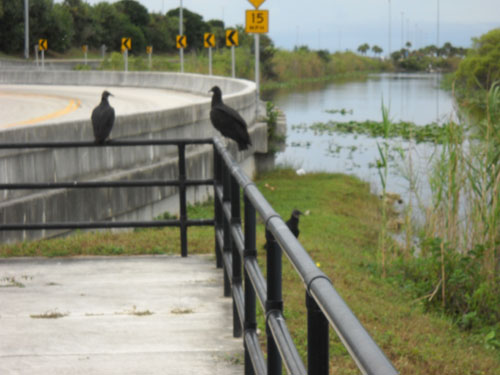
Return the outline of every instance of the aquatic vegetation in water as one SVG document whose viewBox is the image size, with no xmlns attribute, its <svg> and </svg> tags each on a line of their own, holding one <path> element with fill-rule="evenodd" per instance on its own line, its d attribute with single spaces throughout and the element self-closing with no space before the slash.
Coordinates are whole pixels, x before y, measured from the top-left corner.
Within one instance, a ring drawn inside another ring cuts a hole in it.
<svg viewBox="0 0 500 375">
<path fill-rule="evenodd" d="M 295 124 L 291 126 L 291 129 L 295 132 L 306 132 L 309 128 L 309 126 L 307 124 L 303 123 L 298 123 L 300 124 Z"/>
<path fill-rule="evenodd" d="M 299 147 L 310 148 L 311 144 L 311 142 L 307 141 L 303 141 L 305 142 L 291 142 L 290 146 L 293 147 Z"/>
<path fill-rule="evenodd" d="M 446 139 L 446 135 L 449 130 L 449 124 L 440 125 L 436 123 L 427 124 L 422 126 L 409 122 L 400 121 L 400 122 L 393 122 L 387 135 L 388 138 L 400 137 L 407 140 L 412 139 L 418 143 L 423 142 L 430 142 L 440 144 Z M 350 121 L 348 122 L 338 122 L 334 121 L 322 122 L 316 122 L 306 128 L 313 131 L 317 134 L 321 135 L 326 133 L 330 135 L 336 133 L 362 134 L 373 137 L 385 137 L 385 131 L 383 122 L 367 120 L 363 122 Z M 304 124 L 299 124 L 291 128 L 295 130 L 305 130 Z M 461 128 L 454 127 L 454 131 L 461 131 Z"/>
<path fill-rule="evenodd" d="M 348 114 L 352 115 L 353 114 L 353 110 L 352 109 L 348 110 L 344 108 L 340 109 L 333 109 L 325 110 L 326 113 L 335 114 L 347 115 Z"/>
</svg>

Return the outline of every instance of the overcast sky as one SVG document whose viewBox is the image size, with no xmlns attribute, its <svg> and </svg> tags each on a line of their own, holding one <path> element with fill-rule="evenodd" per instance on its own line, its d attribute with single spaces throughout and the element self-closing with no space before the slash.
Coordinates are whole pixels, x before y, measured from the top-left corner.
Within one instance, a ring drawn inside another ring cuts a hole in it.
<svg viewBox="0 0 500 375">
<path fill-rule="evenodd" d="M 269 35 L 278 47 L 291 49 L 296 45 L 307 45 L 313 49 L 327 49 L 331 51 L 350 49 L 355 51 L 359 45 L 365 43 L 382 47 L 385 55 L 389 49 L 389 35 L 391 40 L 391 51 L 401 48 L 403 42 L 409 41 L 417 48 L 437 42 L 438 6 L 439 2 L 439 44 L 449 41 L 456 46 L 467 47 L 471 45 L 471 39 L 500 26 L 500 0 L 269 0 L 265 0 L 259 9 L 269 9 Z M 212 19 L 222 19 L 227 27 L 245 24 L 245 10 L 254 8 L 248 0 L 182 0 L 184 7 L 203 16 L 205 21 Z M 138 0 L 152 12 L 165 12 L 179 6 L 181 0 Z M 103 0 L 85 0 L 92 5 Z M 389 34 L 389 9 L 391 14 L 391 33 Z"/>
</svg>

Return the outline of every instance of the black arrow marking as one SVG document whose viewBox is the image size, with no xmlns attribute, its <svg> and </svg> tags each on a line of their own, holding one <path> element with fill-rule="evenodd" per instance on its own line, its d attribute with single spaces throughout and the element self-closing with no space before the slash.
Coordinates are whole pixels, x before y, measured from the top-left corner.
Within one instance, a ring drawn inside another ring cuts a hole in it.
<svg viewBox="0 0 500 375">
<path fill-rule="evenodd" d="M 236 31 L 235 30 L 231 30 L 228 36 L 228 39 L 231 45 L 234 46 L 236 45 L 236 43 L 233 39 L 233 38 L 236 33 Z"/>
<path fill-rule="evenodd" d="M 213 35 L 214 34 L 207 34 L 207 37 L 205 39 L 206 44 L 210 46 L 210 47 L 214 47 L 214 44 L 211 39 L 212 39 Z"/>
</svg>

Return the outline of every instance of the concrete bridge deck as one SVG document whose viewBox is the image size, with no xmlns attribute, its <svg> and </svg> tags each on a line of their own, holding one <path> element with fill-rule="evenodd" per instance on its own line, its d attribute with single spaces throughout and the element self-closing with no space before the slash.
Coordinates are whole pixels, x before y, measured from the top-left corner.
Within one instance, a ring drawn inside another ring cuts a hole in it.
<svg viewBox="0 0 500 375">
<path fill-rule="evenodd" d="M 107 89 L 114 95 L 108 100 L 114 108 L 117 116 L 122 116 L 153 112 L 163 111 L 179 107 L 206 102 L 209 98 L 208 92 L 197 95 L 191 93 L 158 88 L 90 86 L 56 85 L 10 85 L 0 84 L 0 108 L 2 108 L 2 115 L 0 119 L 0 131 L 10 128 L 25 126 L 35 126 L 47 124 L 54 124 L 72 121 L 88 121 L 90 126 L 90 118 L 93 108 L 99 104 L 102 92 Z"/>
<path fill-rule="evenodd" d="M 242 362 L 243 355 L 242 340 L 232 338 L 232 299 L 222 297 L 222 272 L 216 269 L 213 256 L 191 256 L 184 258 L 177 256 L 140 256 L 136 257 L 108 257 L 0 260 L 0 367 L 0 374 L 76 374 L 149 374 L 216 374 L 225 375 L 243 373 Z"/>
</svg>

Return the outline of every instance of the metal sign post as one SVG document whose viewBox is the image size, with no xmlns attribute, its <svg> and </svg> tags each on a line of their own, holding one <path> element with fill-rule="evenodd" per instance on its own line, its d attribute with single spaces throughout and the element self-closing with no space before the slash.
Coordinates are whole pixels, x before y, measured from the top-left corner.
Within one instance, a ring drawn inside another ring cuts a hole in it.
<svg viewBox="0 0 500 375">
<path fill-rule="evenodd" d="M 123 54 L 124 56 L 124 71 L 127 72 L 128 72 L 128 49 L 125 49 Z"/>
<path fill-rule="evenodd" d="M 185 72 L 184 71 L 183 58 L 183 49 L 186 48 L 187 44 L 187 40 L 185 35 L 177 35 L 176 38 L 176 49 L 177 47 L 180 51 L 181 63 L 181 73 Z"/>
<path fill-rule="evenodd" d="M 24 14 L 25 30 L 25 44 L 24 53 L 25 59 L 29 59 L 29 0 L 24 0 L 24 6 L 25 10 Z"/>
<path fill-rule="evenodd" d="M 127 37 L 123 37 L 121 41 L 121 50 L 123 54 L 124 58 L 124 71 L 127 72 L 128 70 L 128 50 L 132 49 L 131 48 L 131 38 Z"/>
<path fill-rule="evenodd" d="M 246 20 L 245 31 L 248 33 L 253 33 L 255 40 L 255 72 L 256 94 L 256 99 L 258 104 L 260 94 L 260 33 L 268 33 L 269 29 L 269 10 L 258 10 L 259 6 L 266 0 L 249 0 L 255 8 L 255 10 L 246 10 Z M 256 111 L 258 111 L 258 105 L 256 107 Z"/>
<path fill-rule="evenodd" d="M 232 78 L 234 78 L 236 77 L 235 66 L 235 46 L 231 46 L 231 50 L 232 64 Z"/>
<path fill-rule="evenodd" d="M 210 75 L 214 74 L 212 72 L 212 47 L 210 47 L 208 48 L 209 52 L 208 50 L 209 60 L 209 75 Z"/>
<path fill-rule="evenodd" d="M 257 101 L 258 103 L 260 92 L 260 34 L 256 34 L 254 35 L 255 41 L 255 77 L 257 96 Z"/>
<path fill-rule="evenodd" d="M 239 42 L 238 38 L 238 34 L 237 30 L 233 30 L 230 29 L 226 30 L 226 46 L 231 47 L 232 67 L 232 76 L 234 79 L 236 75 L 235 68 L 235 46 L 238 46 Z"/>
<path fill-rule="evenodd" d="M 48 44 L 47 39 L 39 39 L 38 48 L 41 52 L 41 62 L 42 70 L 44 70 L 44 51 L 48 49 Z"/>
<path fill-rule="evenodd" d="M 179 35 L 182 36 L 183 36 L 183 9 L 182 0 L 180 0 L 179 25 Z M 184 71 L 184 47 L 186 46 L 181 46 L 180 51 L 180 61 L 181 73 L 185 72 Z"/>
<path fill-rule="evenodd" d="M 36 62 L 36 66 L 38 69 L 39 65 L 39 59 L 38 54 L 39 48 L 37 44 L 35 44 L 34 47 L 34 51 Z"/>
<path fill-rule="evenodd" d="M 148 63 L 149 69 L 151 72 L 152 68 L 152 57 L 153 47 L 151 46 L 147 46 L 146 48 L 146 52 L 148 55 Z"/>
<path fill-rule="evenodd" d="M 204 48 L 208 48 L 209 64 L 209 75 L 212 75 L 212 47 L 215 47 L 215 35 L 211 33 L 205 33 L 204 36 Z"/>
<path fill-rule="evenodd" d="M 88 45 L 84 45 L 82 46 L 82 50 L 84 53 L 84 63 L 86 66 L 88 62 L 87 61 L 87 57 Z"/>
</svg>

